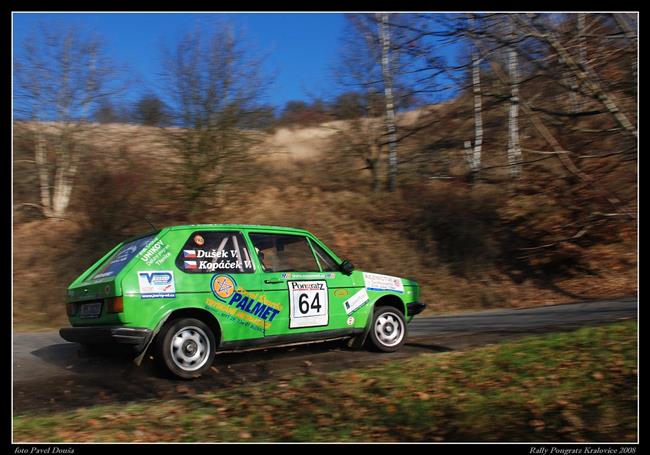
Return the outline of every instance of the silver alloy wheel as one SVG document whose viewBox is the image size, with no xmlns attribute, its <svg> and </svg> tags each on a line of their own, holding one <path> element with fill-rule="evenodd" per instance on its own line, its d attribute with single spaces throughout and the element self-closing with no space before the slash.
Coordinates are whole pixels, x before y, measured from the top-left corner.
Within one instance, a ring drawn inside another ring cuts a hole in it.
<svg viewBox="0 0 650 455">
<path fill-rule="evenodd" d="M 201 368 L 205 363 L 209 357 L 210 349 L 210 341 L 207 335 L 202 329 L 195 326 L 186 326 L 177 331 L 171 339 L 170 347 L 171 357 L 175 365 L 185 371 L 195 371 Z"/>
<path fill-rule="evenodd" d="M 380 315 L 375 322 L 375 333 L 376 337 L 384 346 L 389 347 L 396 346 L 401 342 L 405 332 L 402 320 L 389 312 Z"/>
</svg>

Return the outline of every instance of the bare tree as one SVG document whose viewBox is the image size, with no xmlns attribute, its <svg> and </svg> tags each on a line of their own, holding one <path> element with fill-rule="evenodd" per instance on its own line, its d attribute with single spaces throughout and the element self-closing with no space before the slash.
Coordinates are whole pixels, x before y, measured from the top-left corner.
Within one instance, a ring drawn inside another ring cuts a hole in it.
<svg viewBox="0 0 650 455">
<path fill-rule="evenodd" d="M 373 192 L 378 192 L 381 187 L 381 153 L 383 138 L 385 134 L 385 124 L 382 120 L 382 115 L 384 111 L 383 96 L 378 93 L 371 92 L 354 97 L 355 105 L 347 107 L 356 114 L 347 118 L 342 122 L 333 122 L 331 127 L 336 129 L 336 133 L 332 138 L 333 148 L 342 152 L 347 155 L 362 159 L 365 165 L 364 170 L 369 170 L 371 177 L 371 188 Z"/>
<path fill-rule="evenodd" d="M 518 163 L 522 161 L 522 155 L 519 140 L 519 69 L 517 51 L 513 43 L 516 38 L 514 24 L 510 23 L 510 32 L 508 38 L 511 43 L 508 47 L 507 53 L 508 55 L 508 69 L 510 88 L 510 99 L 508 129 L 508 147 L 507 154 L 512 176 L 518 176 L 521 172 L 521 167 Z"/>
<path fill-rule="evenodd" d="M 472 45 L 471 57 L 472 65 L 472 88 L 474 104 L 474 125 L 475 129 L 473 151 L 470 143 L 468 149 L 472 153 L 468 153 L 468 160 L 472 172 L 479 172 L 481 165 L 481 158 L 483 138 L 482 105 L 482 99 L 480 77 L 480 68 L 481 60 L 475 45 Z M 469 27 L 473 28 L 475 21 L 474 15 L 470 15 L 469 20 Z"/>
<path fill-rule="evenodd" d="M 131 117 L 135 122 L 150 126 L 160 126 L 169 124 L 169 116 L 167 112 L 167 106 L 157 95 L 149 93 L 144 95 L 134 104 Z"/>
<path fill-rule="evenodd" d="M 65 29 L 49 25 L 42 25 L 27 38 L 16 58 L 15 67 L 16 112 L 18 120 L 26 120 L 26 129 L 33 139 L 36 171 L 38 175 L 40 195 L 40 204 L 36 204 L 46 217 L 63 217 L 69 205 L 80 160 L 86 148 L 79 138 L 87 128 L 92 108 L 120 90 L 114 83 L 117 75 L 114 64 L 106 57 L 104 46 L 97 36 L 85 34 L 73 27 Z"/>
<path fill-rule="evenodd" d="M 348 26 L 345 33 L 338 62 L 333 72 L 334 77 L 342 88 L 348 91 L 352 89 L 357 96 L 348 98 L 348 102 L 352 102 L 350 115 L 345 115 L 345 122 L 332 125 L 337 131 L 333 138 L 334 148 L 344 153 L 361 159 L 365 164 L 365 169 L 371 173 L 371 189 L 376 192 L 380 190 L 382 177 L 379 171 L 382 159 L 382 151 L 385 146 L 386 127 L 385 122 L 385 101 L 382 83 L 381 50 L 375 20 L 367 15 L 349 15 Z"/>
<path fill-rule="evenodd" d="M 630 120 L 628 115 L 618 107 L 616 97 L 611 91 L 607 90 L 605 85 L 601 80 L 597 73 L 587 64 L 580 65 L 566 47 L 561 41 L 553 30 L 543 30 L 538 22 L 537 24 L 534 16 L 528 20 L 523 19 L 518 14 L 513 17 L 515 17 L 524 29 L 533 37 L 539 40 L 555 51 L 563 63 L 571 70 L 573 74 L 578 80 L 586 88 L 586 92 L 594 98 L 598 100 L 615 119 L 621 128 L 629 134 L 636 138 L 637 134 L 636 128 Z"/>
<path fill-rule="evenodd" d="M 247 121 L 257 112 L 257 104 L 268 82 L 260 76 L 262 61 L 244 50 L 243 36 L 226 23 L 217 23 L 209 32 L 198 26 L 192 31 L 185 34 L 181 41 L 172 49 L 164 52 L 164 78 L 170 99 L 168 104 L 175 126 L 164 129 L 167 142 L 180 159 L 180 171 L 174 173 L 173 178 L 182 186 L 188 206 L 194 209 L 201 200 L 213 202 L 220 196 L 219 188 L 232 177 L 230 164 L 242 159 L 256 142 L 254 135 L 242 130 Z"/>
<path fill-rule="evenodd" d="M 381 60 L 385 107 L 385 121 L 388 144 L 388 191 L 394 191 L 396 187 L 397 169 L 397 150 L 395 116 L 395 108 L 393 96 L 393 66 L 391 58 L 391 34 L 388 21 L 389 15 L 381 12 L 380 16 Z"/>
<path fill-rule="evenodd" d="M 398 145 L 424 128 L 421 124 L 407 126 L 399 121 L 399 110 L 416 106 L 419 97 L 425 97 L 437 93 L 433 87 L 440 73 L 434 63 L 437 58 L 428 58 L 432 55 L 417 43 L 423 34 L 414 25 L 420 19 L 415 15 L 378 13 L 376 14 L 352 14 L 348 16 L 348 27 L 344 36 L 343 50 L 335 76 L 341 86 L 348 90 L 352 87 L 365 98 L 376 100 L 379 93 L 382 99 L 383 132 L 380 137 L 363 142 L 370 144 L 378 144 L 367 150 L 365 157 L 372 174 L 383 160 L 387 161 L 387 176 L 386 188 L 390 191 L 397 189 L 398 159 Z M 369 128 L 363 127 L 369 135 L 379 132 L 374 126 Z M 374 116 L 378 114 L 374 109 L 366 110 L 364 115 Z M 371 123 L 363 122 L 367 126 Z M 373 186 L 377 183 L 374 179 Z"/>
</svg>

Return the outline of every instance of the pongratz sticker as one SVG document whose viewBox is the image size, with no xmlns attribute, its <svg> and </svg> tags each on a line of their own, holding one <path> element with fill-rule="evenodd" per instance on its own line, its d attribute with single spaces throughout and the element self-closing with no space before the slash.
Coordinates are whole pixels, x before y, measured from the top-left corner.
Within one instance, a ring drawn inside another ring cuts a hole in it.
<svg viewBox="0 0 650 455">
<path fill-rule="evenodd" d="M 343 303 L 346 313 L 349 315 L 355 311 L 369 301 L 369 297 L 367 292 L 365 288 L 359 291 Z"/>
<path fill-rule="evenodd" d="M 363 272 L 366 290 L 379 291 L 393 291 L 403 293 L 404 289 L 402 281 L 399 277 Z"/>
<path fill-rule="evenodd" d="M 175 288 L 173 271 L 143 271 L 138 273 L 138 277 L 140 293 L 142 299 L 157 298 L 175 298 Z"/>
<path fill-rule="evenodd" d="M 290 321 L 289 328 L 298 328 L 324 326 L 328 324 L 328 317 L 329 313 L 328 306 L 328 289 L 326 281 L 287 281 L 289 293 L 290 313 Z"/>
</svg>

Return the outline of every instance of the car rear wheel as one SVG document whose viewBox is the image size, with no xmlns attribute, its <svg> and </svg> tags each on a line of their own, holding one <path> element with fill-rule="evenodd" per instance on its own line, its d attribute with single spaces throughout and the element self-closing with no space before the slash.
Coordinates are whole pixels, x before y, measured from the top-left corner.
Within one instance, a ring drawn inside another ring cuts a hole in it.
<svg viewBox="0 0 650 455">
<path fill-rule="evenodd" d="M 209 327 L 200 320 L 192 318 L 183 318 L 167 323 L 157 338 L 156 349 L 156 357 L 159 364 L 164 370 L 182 379 L 190 379 L 199 377 L 210 368 L 214 359 L 216 345 L 214 335 Z"/>
<path fill-rule="evenodd" d="M 374 313 L 372 327 L 368 337 L 371 347 L 383 352 L 393 352 L 399 349 L 406 341 L 407 327 L 403 314 L 395 308 L 391 307 L 378 307 Z"/>
</svg>

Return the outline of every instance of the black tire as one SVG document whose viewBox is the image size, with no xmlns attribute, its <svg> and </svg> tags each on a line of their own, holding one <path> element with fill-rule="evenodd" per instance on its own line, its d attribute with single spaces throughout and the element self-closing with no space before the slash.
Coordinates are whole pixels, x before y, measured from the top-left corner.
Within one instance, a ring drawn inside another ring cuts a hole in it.
<svg viewBox="0 0 650 455">
<path fill-rule="evenodd" d="M 155 348 L 156 360 L 159 366 L 166 372 L 183 379 L 193 379 L 199 377 L 210 368 L 214 359 L 216 348 L 215 336 L 210 328 L 203 321 L 193 318 L 182 318 L 167 322 L 156 338 Z"/>
<path fill-rule="evenodd" d="M 393 352 L 398 350 L 405 343 L 407 336 L 407 325 L 404 316 L 398 309 L 388 306 L 375 308 L 372 323 L 368 337 L 368 342 L 370 347 L 381 352 Z"/>
</svg>

